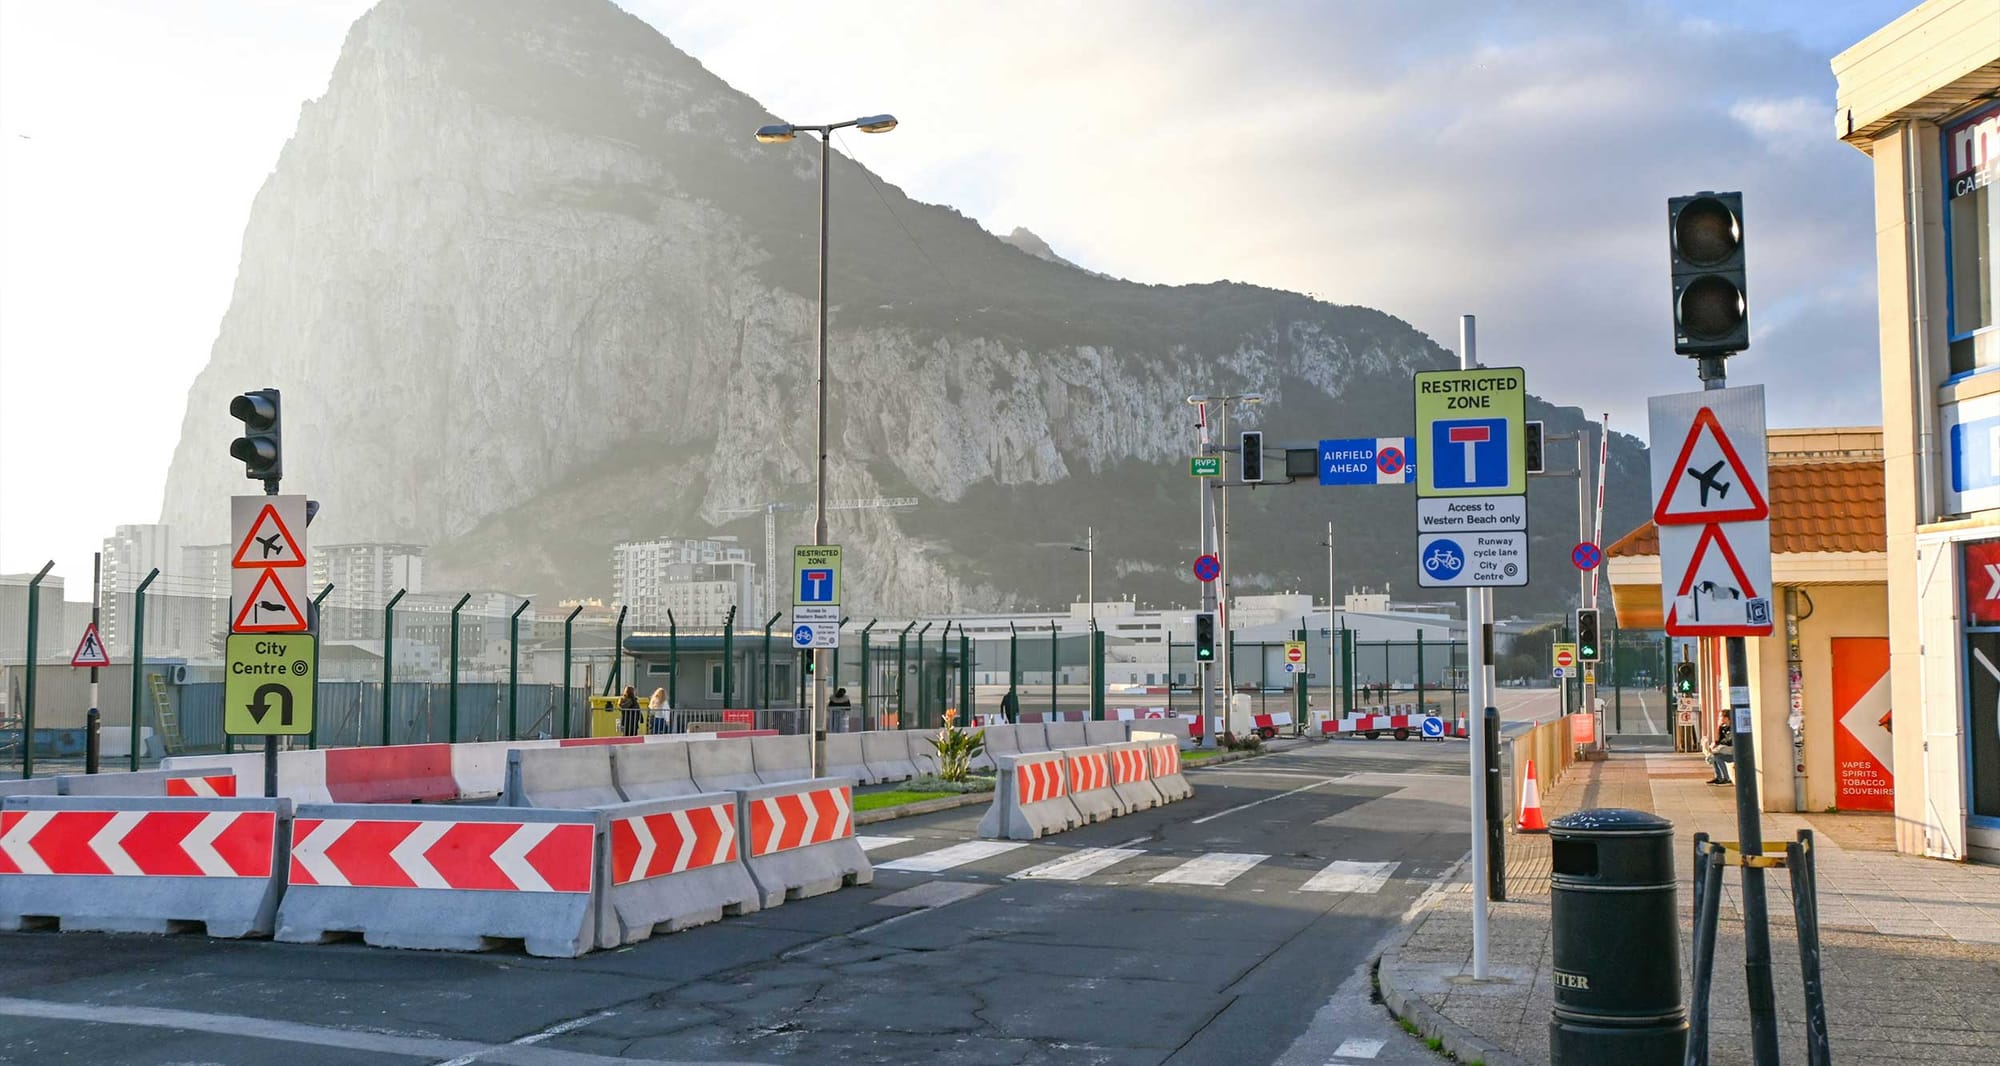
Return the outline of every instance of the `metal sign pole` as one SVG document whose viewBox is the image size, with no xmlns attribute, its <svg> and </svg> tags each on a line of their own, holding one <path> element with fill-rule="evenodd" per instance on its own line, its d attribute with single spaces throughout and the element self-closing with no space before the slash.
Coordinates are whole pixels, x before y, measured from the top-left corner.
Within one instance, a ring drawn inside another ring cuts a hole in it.
<svg viewBox="0 0 2000 1066">
<path fill-rule="evenodd" d="M 1469 587 L 1465 591 L 1467 623 L 1467 678 L 1469 702 L 1481 712 L 1468 715 L 1471 807 L 1471 882 L 1473 894 L 1473 976 L 1476 981 L 1488 979 L 1489 929 L 1488 903 L 1489 856 L 1486 835 L 1485 706 L 1488 700 L 1484 650 L 1481 639 L 1486 627 L 1487 590 Z M 1465 315 L 1461 317 L 1460 369 L 1477 368 L 1475 316 Z"/>
</svg>

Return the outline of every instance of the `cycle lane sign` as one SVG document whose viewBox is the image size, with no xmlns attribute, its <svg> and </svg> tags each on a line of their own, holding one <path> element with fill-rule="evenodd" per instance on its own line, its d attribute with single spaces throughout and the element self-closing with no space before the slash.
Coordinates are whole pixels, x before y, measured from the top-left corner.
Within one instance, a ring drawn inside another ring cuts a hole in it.
<svg viewBox="0 0 2000 1066">
<path fill-rule="evenodd" d="M 1420 586 L 1430 588 L 1482 587 L 1519 587 L 1528 584 L 1528 535 L 1524 530 L 1486 533 L 1423 534 L 1418 537 L 1418 573 Z"/>
</svg>

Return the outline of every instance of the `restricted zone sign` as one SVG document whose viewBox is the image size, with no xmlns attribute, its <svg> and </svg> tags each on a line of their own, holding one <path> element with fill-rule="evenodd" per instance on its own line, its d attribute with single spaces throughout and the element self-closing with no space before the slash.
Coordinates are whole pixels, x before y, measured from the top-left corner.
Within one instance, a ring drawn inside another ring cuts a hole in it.
<svg viewBox="0 0 2000 1066">
<path fill-rule="evenodd" d="M 307 634 L 232 634 L 228 637 L 224 700 L 224 732 L 235 735 L 303 735 L 312 731 L 317 674 L 315 638 Z"/>
<path fill-rule="evenodd" d="M 1418 581 L 1421 587 L 1516 587 L 1528 585 L 1528 533 L 1526 516 L 1525 373 L 1519 368 L 1476 368 L 1463 370 L 1429 371 L 1415 374 L 1416 445 L 1423 455 L 1416 471 Z"/>
<path fill-rule="evenodd" d="M 1572 643 L 1558 643 L 1553 646 L 1553 665 L 1560 670 L 1567 670 L 1574 666 L 1576 659 L 1576 645 Z"/>
</svg>

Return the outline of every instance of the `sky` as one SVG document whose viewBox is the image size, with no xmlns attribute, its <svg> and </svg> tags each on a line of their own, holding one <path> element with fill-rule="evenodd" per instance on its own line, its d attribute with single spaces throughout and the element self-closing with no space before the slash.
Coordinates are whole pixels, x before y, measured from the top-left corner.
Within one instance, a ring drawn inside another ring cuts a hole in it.
<svg viewBox="0 0 2000 1066">
<path fill-rule="evenodd" d="M 890 135 L 845 137 L 850 154 L 919 200 L 950 204 L 999 234 L 1024 225 L 1083 267 L 1151 283 L 1239 280 L 1385 310 L 1455 349 L 1458 314 L 1478 314 L 1482 362 L 1527 367 L 1530 390 L 1644 437 L 1645 396 L 1698 388 L 1690 361 L 1671 352 L 1664 199 L 1709 188 L 1744 191 L 1753 346 L 1731 363 L 1732 381 L 1768 385 L 1772 425 L 1879 424 L 1871 191 L 1867 158 L 1833 139 L 1831 57 L 1908 9 L 1902 0 L 1773 0 L 1744 4 L 1682 0 L 1425 0 L 1214 0 L 776 2 L 625 0 L 622 5 L 780 116 L 810 123 L 890 111 L 903 123 Z M 186 398 L 227 310 L 249 206 L 308 100 L 323 93 L 346 31 L 367 0 L 0 0 L 0 572 L 32 571 L 53 558 L 76 600 L 88 595 L 90 554 L 117 524 L 155 521 Z"/>
</svg>

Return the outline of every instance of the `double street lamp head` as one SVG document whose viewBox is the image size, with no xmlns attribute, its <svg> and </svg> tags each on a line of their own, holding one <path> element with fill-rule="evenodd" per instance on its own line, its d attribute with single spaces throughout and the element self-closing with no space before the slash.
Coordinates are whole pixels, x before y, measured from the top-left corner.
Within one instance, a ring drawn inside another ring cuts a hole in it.
<svg viewBox="0 0 2000 1066">
<path fill-rule="evenodd" d="M 771 124 L 760 127 L 754 136 L 761 143 L 782 143 L 792 141 L 801 129 L 820 132 L 824 136 L 835 130 L 848 127 L 855 127 L 867 133 L 884 133 L 896 128 L 899 122 L 893 115 L 880 114 L 822 126 L 782 124 Z"/>
</svg>

